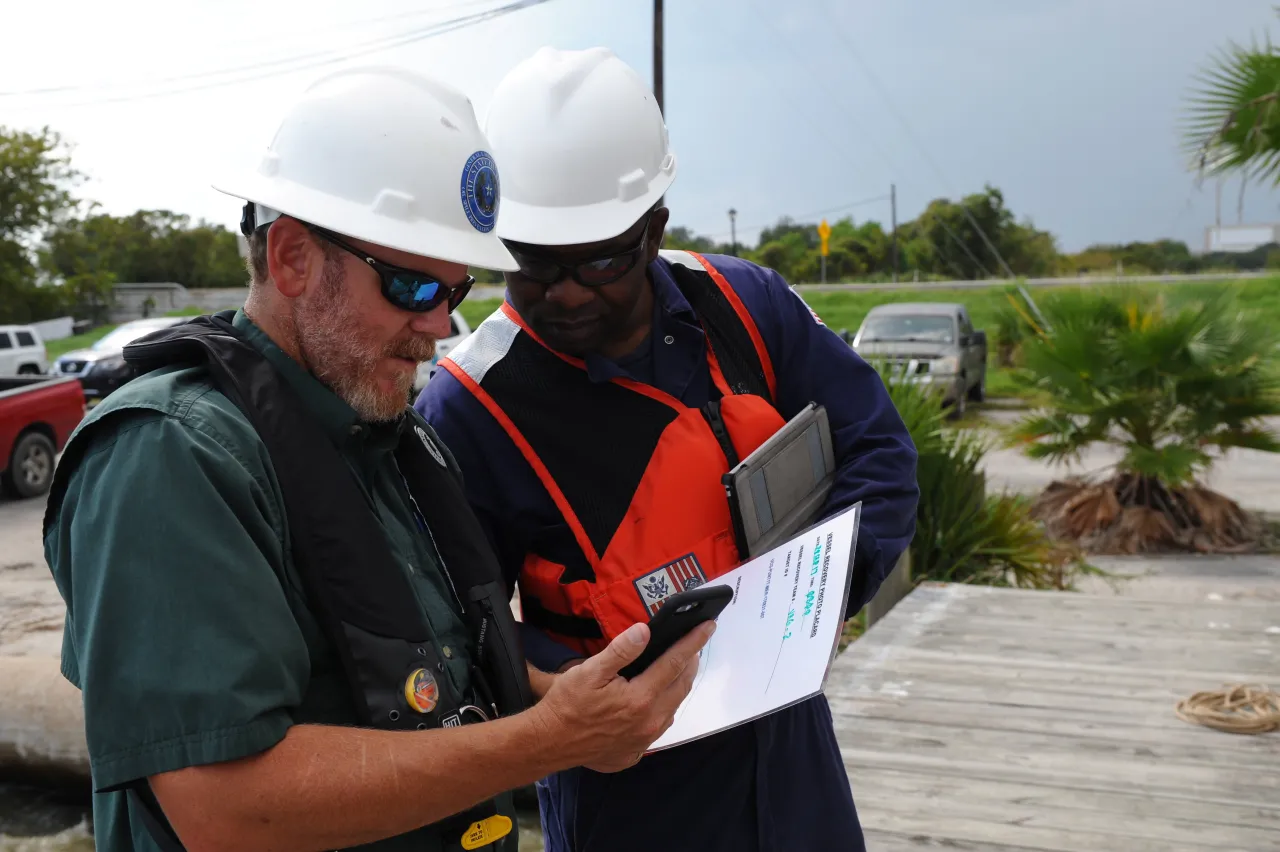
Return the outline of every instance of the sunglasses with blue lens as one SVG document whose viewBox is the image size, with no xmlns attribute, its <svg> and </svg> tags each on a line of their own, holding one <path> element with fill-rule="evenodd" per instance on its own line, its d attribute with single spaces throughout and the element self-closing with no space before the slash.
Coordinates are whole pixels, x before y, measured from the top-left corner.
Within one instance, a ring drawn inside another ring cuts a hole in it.
<svg viewBox="0 0 1280 852">
<path fill-rule="evenodd" d="M 370 256 L 364 251 L 346 242 L 342 238 L 327 230 L 313 225 L 308 225 L 309 230 L 329 242 L 356 256 L 374 270 L 380 278 L 382 295 L 388 302 L 403 310 L 422 313 L 430 311 L 447 301 L 450 314 L 460 305 L 476 282 L 473 276 L 467 275 L 461 283 L 451 286 L 426 273 L 386 263 Z"/>
</svg>

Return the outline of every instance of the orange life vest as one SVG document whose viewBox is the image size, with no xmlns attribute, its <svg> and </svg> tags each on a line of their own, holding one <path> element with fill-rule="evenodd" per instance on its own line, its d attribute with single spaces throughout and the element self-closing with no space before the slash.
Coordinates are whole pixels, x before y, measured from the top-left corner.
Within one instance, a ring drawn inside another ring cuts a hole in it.
<svg viewBox="0 0 1280 852">
<path fill-rule="evenodd" d="M 507 303 L 440 363 L 482 403 L 506 432 L 543 484 L 574 536 L 576 547 L 553 553 L 527 553 L 519 577 L 522 618 L 570 648 L 594 655 L 634 622 L 649 619 L 670 595 L 720 576 L 740 564 L 722 475 L 785 424 L 772 402 L 777 396 L 772 364 L 756 326 L 732 286 L 707 260 L 691 252 L 662 252 L 706 333 L 708 365 L 717 393 L 706 408 L 692 408 L 657 388 L 624 377 L 593 383 L 582 360 L 550 350 Z"/>
</svg>

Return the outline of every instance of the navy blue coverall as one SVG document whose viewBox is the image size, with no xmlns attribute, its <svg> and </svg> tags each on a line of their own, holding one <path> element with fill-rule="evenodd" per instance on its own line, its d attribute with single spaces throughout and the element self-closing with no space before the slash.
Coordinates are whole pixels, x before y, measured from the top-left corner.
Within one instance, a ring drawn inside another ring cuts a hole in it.
<svg viewBox="0 0 1280 852">
<path fill-rule="evenodd" d="M 825 697 L 820 696 L 748 724 L 644 759 L 623 773 L 603 775 L 579 768 L 544 779 L 537 784 L 548 852 L 723 850 L 782 852 L 865 849 L 862 834 Z M 852 617 L 872 597 L 913 537 L 918 496 L 915 449 L 876 372 L 818 318 L 777 272 L 734 257 L 706 256 L 730 282 L 756 323 L 774 366 L 779 413 L 788 420 L 812 400 L 827 407 L 839 472 L 824 515 L 863 501 L 848 613 Z M 451 449 L 465 474 L 468 496 L 490 536 L 512 588 L 528 542 L 542 528 L 565 523 L 535 473 L 488 411 L 448 371 L 438 369 L 415 404 Z M 614 362 L 595 355 L 586 359 L 589 378 L 602 382 L 621 375 L 648 383 L 695 407 L 706 403 L 712 386 L 702 328 L 669 272 L 668 261 L 660 257 L 647 268 L 656 295 L 652 333 L 636 352 Z M 526 654 L 533 665 L 551 672 L 576 655 L 524 624 Z"/>
</svg>

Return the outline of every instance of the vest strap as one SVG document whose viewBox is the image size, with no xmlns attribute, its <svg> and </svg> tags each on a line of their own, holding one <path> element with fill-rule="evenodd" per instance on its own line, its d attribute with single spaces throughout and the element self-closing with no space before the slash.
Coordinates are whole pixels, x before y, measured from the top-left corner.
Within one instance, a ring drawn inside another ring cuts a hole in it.
<svg viewBox="0 0 1280 852">
<path fill-rule="evenodd" d="M 532 626 L 545 629 L 561 635 L 577 639 L 602 639 L 604 634 L 595 619 L 558 613 L 547 609 L 537 598 L 522 592 L 520 601 L 523 620 Z"/>
</svg>

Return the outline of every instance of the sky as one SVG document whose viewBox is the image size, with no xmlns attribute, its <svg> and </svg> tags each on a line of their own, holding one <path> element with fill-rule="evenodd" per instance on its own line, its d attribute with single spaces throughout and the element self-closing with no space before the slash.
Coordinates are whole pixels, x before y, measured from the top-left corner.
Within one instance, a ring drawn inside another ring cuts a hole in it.
<svg viewBox="0 0 1280 852">
<path fill-rule="evenodd" d="M 783 217 L 890 221 L 889 189 L 896 185 L 898 221 L 911 220 L 932 200 L 999 187 L 1014 214 L 1055 235 L 1060 251 L 1078 251 L 1090 244 L 1174 238 L 1199 251 L 1215 215 L 1215 183 L 1198 183 L 1182 147 L 1181 128 L 1196 75 L 1220 48 L 1265 37 L 1279 20 L 1270 0 L 669 0 L 665 4 L 665 114 L 679 173 L 667 199 L 672 223 L 727 241 L 733 207 L 739 241 L 753 245 L 761 229 Z M 5 0 L 0 42 L 0 127 L 53 128 L 73 145 L 73 164 L 88 176 L 77 192 L 117 216 L 142 209 L 167 209 L 237 228 L 240 204 L 209 186 L 221 169 L 257 158 L 290 98 L 318 76 L 348 65 L 395 63 L 437 76 L 467 92 L 482 120 L 493 88 L 509 69 L 547 43 L 564 49 L 607 45 L 647 80 L 652 80 L 652 0 L 551 0 L 424 39 L 408 40 L 435 24 L 496 8 L 511 0 L 365 0 L 359 5 L 331 0 Z M 1244 223 L 1280 222 L 1280 193 L 1252 183 L 1244 190 Z M 1221 220 L 1235 225 L 1241 184 L 1234 178 L 1222 186 Z"/>
</svg>

